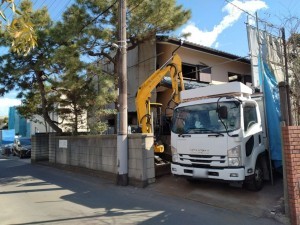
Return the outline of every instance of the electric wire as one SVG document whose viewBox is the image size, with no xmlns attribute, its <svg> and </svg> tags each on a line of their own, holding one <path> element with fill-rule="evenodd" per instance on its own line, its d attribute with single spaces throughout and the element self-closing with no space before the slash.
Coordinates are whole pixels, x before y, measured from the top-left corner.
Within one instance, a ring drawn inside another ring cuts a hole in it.
<svg viewBox="0 0 300 225">
<path fill-rule="evenodd" d="M 118 1 L 118 0 L 115 1 L 115 2 L 102 12 L 93 19 L 90 21 L 85 25 L 81 28 L 78 34 L 80 34 L 83 30 L 83 29 L 93 23 L 102 15 L 109 11 Z"/>
<path fill-rule="evenodd" d="M 6 17 L 9 18 L 13 17 L 14 13 L 12 10 L 11 10 L 10 14 Z M 4 11 L 9 7 L 9 3 L 7 6 L 3 11 Z M 18 4 L 20 4 L 21 0 L 19 2 L 19 3 L 15 3 L 16 7 Z"/>
<path fill-rule="evenodd" d="M 43 4 L 41 4 L 36 8 L 42 8 L 46 1 L 47 0 L 45 0 L 41 3 Z"/>
<path fill-rule="evenodd" d="M 55 16 L 54 18 L 59 18 L 63 13 L 64 9 L 66 9 L 68 7 L 72 0 L 69 0 L 58 12 Z"/>
<path fill-rule="evenodd" d="M 222 65 L 229 63 L 238 61 L 242 59 L 245 59 L 250 57 L 249 53 L 248 55 L 234 59 L 230 60 L 227 60 L 221 63 L 215 64 L 211 66 L 210 66 L 200 69 L 187 73 L 183 74 L 186 75 L 192 74 L 197 72 L 201 72 L 205 70 L 209 69 Z"/>
<path fill-rule="evenodd" d="M 52 2 L 49 6 L 47 6 L 48 11 L 50 12 L 51 7 L 52 7 L 57 0 L 55 0 L 53 1 Z"/>
<path fill-rule="evenodd" d="M 140 6 L 144 1 L 145 0 L 142 0 L 130 9 L 128 10 L 127 14 L 131 13 L 131 12 Z"/>
<path fill-rule="evenodd" d="M 130 69 L 139 65 L 150 60 L 154 58 L 158 58 L 157 57 L 164 54 L 163 52 L 158 54 L 157 54 L 153 56 L 139 62 L 131 66 L 128 66 L 127 69 Z"/>
<path fill-rule="evenodd" d="M 257 17 L 247 11 L 241 8 L 230 1 L 229 0 L 225 0 L 225 1 L 235 7 L 241 11 L 245 13 L 253 18 L 255 18 Z M 259 18 L 257 18 L 259 22 L 261 22 L 265 24 L 270 27 L 275 28 L 280 30 L 281 28 L 276 26 L 273 24 Z"/>
</svg>

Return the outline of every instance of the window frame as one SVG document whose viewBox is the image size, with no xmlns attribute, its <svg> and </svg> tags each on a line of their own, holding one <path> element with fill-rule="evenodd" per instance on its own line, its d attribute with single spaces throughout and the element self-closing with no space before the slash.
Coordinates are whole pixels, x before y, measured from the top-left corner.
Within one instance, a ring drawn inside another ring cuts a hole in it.
<svg viewBox="0 0 300 225">
<path fill-rule="evenodd" d="M 247 104 L 243 106 L 243 116 L 244 122 L 243 120 L 244 127 L 244 131 L 247 132 L 253 125 L 258 124 L 258 117 L 257 108 L 255 104 L 251 103 L 247 103 Z M 247 109 L 252 109 L 251 113 L 250 115 L 248 110 L 248 112 L 244 111 Z M 248 125 L 253 124 L 250 126 Z M 251 122 L 255 121 L 254 122 L 254 123 Z M 249 121 L 246 121 L 247 120 Z"/>
</svg>

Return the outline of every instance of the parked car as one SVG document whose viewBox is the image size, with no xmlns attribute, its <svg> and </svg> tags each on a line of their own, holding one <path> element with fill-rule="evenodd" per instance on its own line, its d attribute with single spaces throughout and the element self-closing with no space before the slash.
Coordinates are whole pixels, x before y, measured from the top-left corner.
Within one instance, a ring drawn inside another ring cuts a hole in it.
<svg viewBox="0 0 300 225">
<path fill-rule="evenodd" d="M 10 144 L 5 144 L 1 145 L 0 150 L 1 150 L 1 154 L 4 155 L 8 155 L 12 154 L 13 150 L 12 151 L 13 147 L 13 143 L 8 143 Z"/>
<path fill-rule="evenodd" d="M 30 138 L 26 138 L 22 137 L 24 138 L 16 138 L 13 145 L 13 155 L 17 155 L 21 158 L 27 157 L 31 157 L 31 140 Z"/>
</svg>

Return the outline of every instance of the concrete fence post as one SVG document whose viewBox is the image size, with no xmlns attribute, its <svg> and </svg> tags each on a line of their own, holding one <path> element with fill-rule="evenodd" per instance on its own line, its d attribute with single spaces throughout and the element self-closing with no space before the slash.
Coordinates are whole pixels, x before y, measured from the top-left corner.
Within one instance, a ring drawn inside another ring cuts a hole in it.
<svg viewBox="0 0 300 225">
<path fill-rule="evenodd" d="M 49 142 L 49 134 L 47 133 L 37 133 L 31 137 L 31 142 L 32 147 L 31 152 L 31 161 L 32 163 L 40 161 L 48 161 L 49 159 L 49 148 L 48 150 Z"/>
</svg>

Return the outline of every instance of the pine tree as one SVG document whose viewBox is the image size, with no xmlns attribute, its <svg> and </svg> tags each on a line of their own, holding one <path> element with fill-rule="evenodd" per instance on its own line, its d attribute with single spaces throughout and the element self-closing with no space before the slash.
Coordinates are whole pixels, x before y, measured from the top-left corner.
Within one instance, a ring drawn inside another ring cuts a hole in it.
<svg viewBox="0 0 300 225">
<path fill-rule="evenodd" d="M 117 73 L 119 52 L 115 53 L 115 49 L 112 44 L 124 45 L 126 43 L 119 43 L 118 32 L 118 1 L 114 0 L 98 0 L 94 1 L 84 0 L 77 0 L 76 3 L 69 7 L 63 16 L 63 20 L 60 24 L 62 33 L 59 36 L 66 40 L 66 45 L 73 43 L 80 45 L 82 54 L 94 61 L 101 61 L 111 65 L 110 69 L 104 72 L 114 77 L 115 89 L 117 89 L 118 81 Z M 130 0 L 128 2 L 127 25 L 127 35 L 128 39 L 127 48 L 128 51 L 147 41 L 155 40 L 156 34 L 163 34 L 171 32 L 175 30 L 190 19 L 191 11 L 183 9 L 182 5 L 176 5 L 176 0 L 144 0 L 140 1 Z M 118 103 L 115 101 L 115 108 L 117 108 Z"/>
<path fill-rule="evenodd" d="M 21 114 L 27 118 L 33 119 L 35 115 L 41 115 L 50 127 L 60 134 L 62 131 L 61 126 L 67 126 L 71 132 L 76 134 L 82 122 L 82 117 L 92 106 L 94 110 L 100 110 L 95 101 L 97 98 L 97 93 L 93 83 L 96 76 L 101 76 L 101 82 L 107 85 L 112 78 L 106 75 L 101 75 L 101 70 L 93 63 L 84 61 L 81 56 L 80 51 L 81 47 L 80 42 L 66 43 L 60 34 L 64 32 L 59 24 L 54 26 L 45 8 L 36 11 L 32 11 L 32 6 L 29 1 L 22 3 L 21 7 L 23 11 L 31 11 L 31 17 L 35 25 L 38 29 L 38 46 L 25 56 L 12 52 L 3 55 L 0 59 L 0 71 L 1 75 L 0 80 L 1 85 L 0 90 L 1 95 L 16 88 L 19 92 L 17 97 L 22 98 L 22 105 L 18 108 Z M 9 38 L 8 34 L 1 42 L 1 46 L 9 46 Z M 109 99 L 113 99 L 115 95 L 115 91 L 107 93 L 100 91 L 104 96 L 110 96 Z M 52 114 L 58 115 L 59 120 L 53 119 Z"/>
<path fill-rule="evenodd" d="M 2 2 L 0 5 L 0 19 L 2 18 L 2 20 L 6 21 L 6 26 L 3 25 L 0 20 L 0 35 L 5 33 L 10 36 L 11 42 L 11 50 L 19 54 L 27 55 L 29 51 L 36 47 L 37 43 L 37 38 L 35 33 L 34 26 L 31 20 L 30 13 L 27 11 L 21 11 L 17 9 L 14 0 L 2 0 Z M 1 9 L 5 9 L 10 8 L 13 13 L 13 19 L 11 23 L 8 22 L 7 17 Z"/>
<path fill-rule="evenodd" d="M 62 21 L 55 24 L 51 21 L 46 8 L 32 11 L 32 3 L 28 0 L 24 0 L 21 5 L 19 13 L 28 15 L 36 31 L 37 46 L 26 55 L 20 55 L 13 51 L 0 57 L 0 96 L 16 87 L 19 92 L 18 97 L 23 98 L 23 104 L 20 110 L 22 114 L 31 117 L 35 114 L 40 114 L 49 125 L 57 132 L 61 133 L 62 129 L 58 125 L 63 121 L 54 121 L 49 115 L 53 113 L 60 115 L 62 119 L 68 120 L 70 131 L 77 133 L 82 116 L 87 112 L 94 115 L 92 120 L 88 122 L 90 129 L 93 133 L 102 133 L 106 128 L 106 124 L 102 122 L 103 116 L 115 113 L 105 106 L 116 99 L 115 89 L 117 82 L 116 69 L 111 73 L 98 67 L 99 61 L 113 64 L 114 69 L 118 66 L 117 55 L 113 55 L 112 43 L 118 43 L 117 5 L 118 1 L 104 0 L 91 1 L 87 0 L 78 0 L 65 11 Z M 178 28 L 190 18 L 190 12 L 177 5 L 175 0 L 146 0 L 140 1 L 128 0 L 127 30 L 129 41 L 128 50 L 132 49 L 146 41 L 153 40 L 157 33 L 168 33 Z M 8 33 L 1 33 L 0 46 L 9 47 L 12 39 Z"/>
</svg>

